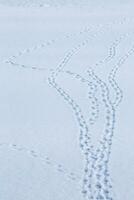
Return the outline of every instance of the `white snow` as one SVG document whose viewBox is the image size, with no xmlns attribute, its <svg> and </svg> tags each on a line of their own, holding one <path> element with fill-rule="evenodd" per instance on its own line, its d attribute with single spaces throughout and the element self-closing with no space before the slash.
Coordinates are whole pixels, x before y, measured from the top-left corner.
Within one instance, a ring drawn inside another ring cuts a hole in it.
<svg viewBox="0 0 134 200">
<path fill-rule="evenodd" d="M 92 2 L 85 0 L 81 1 L 71 0 L 66 1 L 34 0 L 24 0 L 20 1 L 14 0 L 0 0 L 0 200 L 102 200 L 134 200 L 134 138 L 133 134 L 134 126 L 133 120 L 134 102 L 133 76 L 134 50 L 134 30 L 133 1 L 115 1 L 109 2 L 96 0 Z"/>
</svg>

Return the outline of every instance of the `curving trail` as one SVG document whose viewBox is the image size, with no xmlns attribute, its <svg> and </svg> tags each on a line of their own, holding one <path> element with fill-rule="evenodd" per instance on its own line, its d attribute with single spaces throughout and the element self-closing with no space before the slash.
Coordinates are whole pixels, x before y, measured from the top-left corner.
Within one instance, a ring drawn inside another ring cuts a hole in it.
<svg viewBox="0 0 134 200">
<path fill-rule="evenodd" d="M 83 180 L 84 190 L 82 191 L 86 199 L 105 199 L 110 200 L 114 199 L 112 192 L 112 188 L 109 171 L 108 166 L 112 143 L 112 138 L 114 133 L 115 125 L 115 113 L 117 105 L 121 102 L 122 98 L 122 92 L 115 80 L 115 76 L 117 71 L 117 67 L 114 67 L 110 73 L 109 77 L 109 82 L 115 91 L 116 95 L 115 96 L 115 102 L 112 103 L 109 96 L 110 91 L 108 87 L 105 82 L 95 75 L 93 71 L 88 71 L 89 75 L 93 79 L 93 83 L 90 84 L 98 84 L 102 91 L 102 100 L 105 106 L 106 110 L 106 126 L 104 135 L 102 140 L 100 140 L 100 147 L 95 150 L 91 142 L 91 136 L 88 127 L 84 119 L 83 121 L 85 125 L 84 129 L 86 130 L 84 134 L 80 128 L 80 137 L 81 137 L 80 141 L 84 140 L 83 144 L 81 145 L 84 152 L 86 163 L 85 172 L 85 176 Z M 51 78 L 48 79 L 49 82 L 72 107 L 74 110 L 80 126 L 81 126 L 81 121 L 79 121 L 79 118 L 83 119 L 84 118 L 80 113 L 80 117 L 76 115 L 81 112 L 80 107 L 76 104 L 72 98 L 57 84 L 56 80 L 59 74 L 62 70 L 62 65 L 65 66 L 72 54 L 68 54 L 69 59 L 64 58 L 62 63 L 52 74 Z M 110 51 L 110 55 L 103 61 L 105 62 L 109 60 L 109 57 L 112 59 L 115 54 Z M 129 54 L 122 57 L 119 63 L 123 64 Z M 75 77 L 81 80 L 81 76 L 78 74 L 76 74 Z M 132 52 L 130 54 L 133 52 L 133 48 L 128 52 Z M 74 73 L 68 72 L 69 74 L 74 75 Z M 83 82 L 86 82 L 83 77 Z M 78 107 L 78 112 L 76 108 L 76 107 Z M 115 46 L 114 51 L 115 53 Z M 88 97 L 92 98 L 91 96 Z M 103 62 L 98 63 L 104 63 Z M 90 88 L 93 89 L 93 87 Z"/>
<path fill-rule="evenodd" d="M 71 170 L 60 161 L 57 162 L 52 159 L 50 155 L 46 155 L 36 148 L 32 149 L 26 145 L 19 145 L 19 142 L 9 142 L 5 143 L 1 141 L 0 146 L 0 152 L 3 153 L 7 149 L 20 153 L 24 152 L 25 156 L 29 156 L 41 165 L 45 171 L 46 168 L 51 168 L 58 174 L 63 176 L 63 181 L 69 185 L 68 183 L 77 185 L 80 192 L 80 200 L 118 200 L 114 190 L 114 182 L 112 176 L 110 163 L 113 146 L 113 141 L 115 137 L 116 125 L 118 121 L 118 117 L 117 113 L 124 96 L 124 93 L 122 88 L 118 82 L 117 74 L 121 67 L 129 61 L 130 56 L 134 55 L 134 47 L 133 42 L 134 32 L 132 27 L 133 23 L 133 19 L 126 17 L 119 19 L 115 19 L 111 21 L 107 20 L 104 23 L 99 21 L 97 25 L 89 24 L 88 26 L 83 24 L 83 28 L 79 27 L 79 31 L 73 33 L 68 31 L 68 33 L 40 43 L 19 51 L 2 62 L 6 70 L 14 68 L 24 71 L 38 71 L 47 78 L 41 81 L 43 84 L 43 88 L 48 87 L 48 92 L 50 88 L 55 97 L 63 99 L 63 107 L 73 114 L 75 118 L 74 125 L 78 131 L 77 138 L 79 142 L 78 146 L 80 147 L 80 157 L 83 168 L 82 174 L 77 173 L 75 169 Z M 51 56 L 54 60 L 53 65 L 46 61 L 45 67 L 38 62 L 37 65 L 31 64 L 34 60 L 34 58 L 30 64 L 26 64 L 25 57 L 29 56 L 31 58 L 35 55 L 40 58 L 40 51 L 44 52 L 42 60 L 45 61 L 45 56 L 47 56 L 47 49 L 50 55 L 54 48 L 62 47 L 63 52 L 60 50 L 62 55 L 56 54 Z M 49 4 L 39 2 L 39 4 L 33 0 L 32 3 L 25 1 L 22 3 L 15 3 L 16 6 L 25 7 L 31 6 L 42 7 Z M 14 3 L 9 1 L 8 3 L 14 6 Z M 61 195 L 59 200 L 64 199 Z M 102 40 L 106 37 L 106 42 Z M 75 85 L 79 84 L 80 88 Z M 124 27 L 128 26 L 128 30 Z M 44 144 L 48 142 L 44 140 Z M 120 29 L 124 31 L 119 32 Z M 87 104 L 84 105 L 85 100 Z M 1 0 L 0 3 L 4 4 Z M 94 137 L 96 140 L 94 143 Z M 71 198 L 76 198 L 72 196 Z"/>
<path fill-rule="evenodd" d="M 38 70 L 49 70 L 50 72 L 54 69 L 52 68 L 47 67 L 49 66 L 42 67 L 34 65 L 34 67 L 32 64 L 32 66 L 21 63 L 16 62 L 15 60 L 25 55 L 25 54 L 29 54 L 35 51 L 38 51 L 47 47 L 50 47 L 56 43 L 57 43 L 63 40 L 71 38 L 75 38 L 80 36 L 86 34 L 85 37 L 88 39 L 83 40 L 76 48 L 80 49 L 79 48 L 83 47 L 89 43 L 90 39 L 92 40 L 94 38 L 99 37 L 99 35 L 102 35 L 106 30 L 108 31 L 111 26 L 114 25 L 122 26 L 122 24 L 129 23 L 129 21 L 131 22 L 131 20 L 125 19 L 127 18 L 122 18 L 124 19 L 118 21 L 118 20 L 108 23 L 104 26 L 102 25 L 104 24 L 98 24 L 98 30 L 94 32 L 94 28 L 96 28 L 96 26 L 91 25 L 85 27 L 77 33 L 69 34 L 66 35 L 58 38 L 56 39 L 52 39 L 37 45 L 37 44 L 32 47 L 24 49 L 23 51 L 19 51 L 16 55 L 12 55 L 11 57 L 4 61 L 3 62 L 7 64 L 9 64 L 15 67 L 20 67 L 25 69 Z M 102 64 L 113 58 L 115 54 L 115 50 L 116 46 L 118 46 L 122 39 L 128 35 L 126 34 L 124 34 L 119 37 L 119 38 L 114 40 L 109 49 L 109 53 L 107 57 L 106 57 L 102 60 L 98 61 L 98 63 L 94 64 L 97 66 Z"/>
</svg>

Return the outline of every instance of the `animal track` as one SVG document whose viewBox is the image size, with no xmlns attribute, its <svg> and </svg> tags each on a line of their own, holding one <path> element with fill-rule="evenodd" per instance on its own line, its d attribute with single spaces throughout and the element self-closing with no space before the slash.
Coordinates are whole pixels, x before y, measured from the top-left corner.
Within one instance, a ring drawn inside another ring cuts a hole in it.
<svg viewBox="0 0 134 200">
<path fill-rule="evenodd" d="M 18 151 L 19 152 L 23 152 L 27 154 L 28 155 L 30 155 L 33 159 L 37 159 L 43 166 L 45 164 L 52 167 L 53 169 L 62 174 L 69 180 L 69 179 L 73 181 L 77 181 L 76 182 L 80 180 L 80 176 L 74 172 L 72 172 L 63 167 L 63 165 L 59 163 L 54 163 L 47 155 L 43 155 L 36 151 L 37 150 L 27 148 L 27 147 L 22 146 L 17 144 L 11 143 L 0 143 L 0 149 L 3 149 L 8 148 L 12 150 Z"/>
<path fill-rule="evenodd" d="M 115 117 L 115 109 L 111 102 L 109 98 L 109 90 L 105 82 L 100 79 L 93 73 L 89 72 L 89 75 L 93 77 L 93 78 L 97 83 L 100 87 L 102 91 L 102 100 L 106 108 L 106 128 L 105 132 L 104 141 L 100 141 L 100 148 L 95 151 L 93 146 L 91 143 L 91 135 L 89 138 L 89 130 L 87 124 L 86 126 L 86 121 L 85 121 L 80 108 L 68 94 L 57 84 L 56 79 L 61 71 L 71 58 L 74 53 L 73 51 L 68 53 L 59 66 L 52 74 L 51 78 L 48 79 L 50 85 L 52 85 L 68 103 L 68 104 L 72 105 L 72 109 L 73 109 L 78 121 L 80 127 L 81 127 L 81 121 L 83 120 L 85 127 L 83 126 L 86 132 L 86 134 L 80 129 L 80 141 L 84 141 L 80 143 L 81 147 L 85 156 L 86 163 L 85 172 L 85 176 L 83 182 L 83 194 L 89 199 L 103 199 L 112 200 L 113 198 L 112 190 L 112 186 L 110 182 L 110 176 L 108 168 L 109 156 L 111 152 L 112 139 L 114 131 Z M 91 185 L 94 173 L 95 170 L 95 190 L 93 193 L 92 187 L 93 189 L 93 185 Z M 115 55 L 115 52 L 113 55 L 110 50 L 110 56 L 104 61 L 107 61 Z M 76 74 L 77 79 L 81 78 L 79 74 Z M 76 115 L 80 112 L 80 117 Z M 86 80 L 82 79 L 84 83 Z M 108 135 L 110 138 L 106 139 Z M 78 47 L 81 48 L 80 44 Z M 69 72 L 71 75 L 74 74 Z M 77 109 L 78 107 L 78 113 L 77 111 L 76 107 Z M 92 171 L 89 173 L 90 169 Z M 118 96 L 118 93 L 115 94 Z M 113 78 L 113 76 L 109 75 Z M 106 160 L 104 159 L 107 158 Z M 92 165 L 90 164 L 93 163 Z"/>
<path fill-rule="evenodd" d="M 38 50 L 54 44 L 62 39 L 64 40 L 65 39 L 73 37 L 74 38 L 85 33 L 87 34 L 89 33 L 91 34 L 89 38 L 96 37 L 101 33 L 102 34 L 105 30 L 105 29 L 107 26 L 107 30 L 113 23 L 113 25 L 117 23 L 117 24 L 121 24 L 126 23 L 125 21 L 126 21 L 128 22 L 129 21 L 124 18 L 123 20 L 118 22 L 119 21 L 114 21 L 110 23 L 109 23 L 104 27 L 101 24 L 97 26 L 101 28 L 99 28 L 97 33 L 93 34 L 93 28 L 90 24 L 90 27 L 84 27 L 83 30 L 79 31 L 78 33 L 72 34 L 68 34 L 64 36 L 60 37 L 56 39 L 52 39 L 37 45 L 37 44 L 34 46 L 30 48 L 27 48 L 22 51 L 20 51 L 15 55 L 11 56 L 10 58 L 3 62 L 9 64 L 11 64 L 13 66 L 19 67 L 27 69 L 36 70 L 48 70 L 48 69 L 47 65 L 46 67 L 39 67 L 34 65 L 34 66 L 27 65 L 15 62 L 14 60 L 28 53 L 28 54 L 34 51 L 36 51 Z M 114 53 L 113 54 L 114 48 L 114 44 L 113 42 L 113 47 L 109 47 L 111 48 L 109 56 L 105 59 L 110 59 L 110 57 L 112 57 Z M 81 45 L 80 43 L 81 46 L 85 46 L 89 41 L 87 39 L 83 41 Z M 106 61 L 104 60 L 102 62 L 102 60 L 95 64 L 97 65 L 101 64 Z M 49 70 L 51 71 L 54 69 L 50 68 Z M 78 44 L 78 48 L 80 47 Z M 104 29 L 103 31 L 103 27 Z"/>
<path fill-rule="evenodd" d="M 113 81 L 117 87 L 117 89 L 114 87 L 116 94 L 116 98 L 115 102 L 112 103 L 109 97 L 109 91 L 108 87 L 104 81 L 103 81 L 95 75 L 93 71 L 88 71 L 89 75 L 89 76 L 93 76 L 94 80 L 100 85 L 102 92 L 102 99 L 105 105 L 106 109 L 106 125 L 105 132 L 101 140 L 100 141 L 100 147 L 97 148 L 96 152 L 96 156 L 97 158 L 93 164 L 93 169 L 95 169 L 95 174 L 97 181 L 97 190 L 96 190 L 94 195 L 96 199 L 105 199 L 109 200 L 110 199 L 114 199 L 113 196 L 109 196 L 113 193 L 111 192 L 112 186 L 110 182 L 110 176 L 108 168 L 109 159 L 110 157 L 112 144 L 112 140 L 114 135 L 115 124 L 116 120 L 116 109 L 122 99 L 122 95 L 119 96 L 118 89 L 119 91 L 119 87 L 116 82 L 115 79 L 116 74 L 119 67 L 124 64 L 128 57 L 134 53 L 134 46 L 132 46 L 132 48 L 120 59 L 119 60 L 118 65 L 114 67 L 110 73 L 111 82 L 109 83 L 113 84 Z M 99 188 L 99 192 L 97 191 Z"/>
<path fill-rule="evenodd" d="M 56 69 L 50 68 L 51 75 L 48 79 L 48 83 L 54 88 L 67 103 L 71 108 L 76 118 L 79 127 L 80 135 L 79 137 L 80 147 L 83 153 L 85 161 L 84 174 L 82 189 L 82 193 L 86 199 L 99 200 L 104 199 L 109 200 L 113 200 L 112 190 L 112 186 L 110 178 L 108 163 L 109 163 L 109 157 L 111 152 L 112 140 L 114 132 L 115 124 L 115 114 L 116 108 L 122 100 L 123 95 L 121 90 L 115 80 L 115 77 L 118 69 L 134 51 L 134 47 L 124 56 L 126 57 L 121 58 L 116 67 L 113 68 L 109 75 L 108 80 L 114 90 L 116 94 L 115 100 L 113 102 L 110 98 L 110 92 L 108 87 L 106 83 L 97 76 L 93 70 L 88 70 L 89 78 L 91 77 L 92 81 L 86 79 L 82 76 L 80 74 L 65 70 L 63 69 L 71 59 L 73 55 L 77 54 L 79 50 L 89 44 L 90 39 L 98 37 L 99 34 L 104 32 L 103 28 L 105 29 L 110 27 L 111 29 L 111 24 L 106 25 L 108 26 L 101 27 L 97 33 L 91 35 L 77 45 L 68 52 L 59 64 Z M 106 123 L 105 132 L 102 136 L 99 147 L 95 149 L 91 141 L 91 132 L 87 122 L 85 118 L 79 105 L 74 100 L 56 81 L 62 72 L 66 73 L 70 75 L 81 82 L 87 84 L 89 91 L 89 102 L 90 100 L 92 105 L 91 108 L 92 110 L 91 117 L 89 117 L 89 125 L 93 125 L 99 117 L 99 100 L 96 96 L 96 92 L 100 87 L 102 100 L 105 106 L 106 110 Z M 14 61 L 14 60 L 23 55 L 47 46 L 52 45 L 59 40 L 50 40 L 50 41 L 35 46 L 31 48 L 28 48 L 7 60 L 6 63 L 19 67 L 28 69 L 37 70 L 48 70 L 48 68 L 34 66 L 30 66 L 18 63 Z M 51 166 L 55 166 L 49 158 L 50 157 L 43 157 L 35 151 L 21 147 L 15 144 L 6 144 L 12 149 L 19 151 L 24 151 L 30 154 L 33 158 L 38 159 L 43 163 Z M 114 41 L 110 47 L 108 55 L 103 59 L 96 63 L 95 66 L 99 66 L 113 59 L 116 54 L 116 48 L 127 34 L 123 34 L 125 35 L 119 37 L 119 39 Z M 72 180 L 77 181 L 80 177 L 76 174 L 67 170 L 59 163 L 55 168 L 56 170 Z M 87 33 L 91 30 L 87 29 L 78 33 L 80 34 Z M 72 35 L 66 35 L 65 38 L 72 37 Z M 125 21 L 124 18 L 120 25 Z M 113 25 L 116 23 L 114 21 Z M 3 147 L 3 144 L 0 145 Z"/>
</svg>

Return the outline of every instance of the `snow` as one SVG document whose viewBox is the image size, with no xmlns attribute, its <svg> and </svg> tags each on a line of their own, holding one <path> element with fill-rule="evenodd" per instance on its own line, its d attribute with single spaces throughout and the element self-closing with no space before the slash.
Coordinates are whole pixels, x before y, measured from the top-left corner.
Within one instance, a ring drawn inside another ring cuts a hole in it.
<svg viewBox="0 0 134 200">
<path fill-rule="evenodd" d="M 0 200 L 81 200 L 132 200 L 134 196 L 133 186 L 134 182 L 134 153 L 133 149 L 134 143 L 133 129 L 134 130 L 133 118 L 134 104 L 133 73 L 134 51 L 134 36 L 133 1 L 116 1 L 108 2 L 104 0 L 91 2 L 86 0 L 80 1 L 71 0 L 65 1 L 34 0 L 26 1 L 0 0 L 0 123 Z"/>
</svg>

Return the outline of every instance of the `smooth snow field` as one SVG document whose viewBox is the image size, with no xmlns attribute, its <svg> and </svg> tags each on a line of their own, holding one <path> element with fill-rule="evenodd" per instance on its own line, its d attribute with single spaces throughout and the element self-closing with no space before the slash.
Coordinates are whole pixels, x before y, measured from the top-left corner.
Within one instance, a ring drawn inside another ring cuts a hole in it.
<svg viewBox="0 0 134 200">
<path fill-rule="evenodd" d="M 134 16 L 133 12 L 134 4 L 132 0 L 95 1 L 84 0 L 0 0 L 0 200 L 134 200 L 134 94 Z"/>
</svg>

